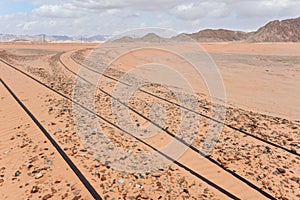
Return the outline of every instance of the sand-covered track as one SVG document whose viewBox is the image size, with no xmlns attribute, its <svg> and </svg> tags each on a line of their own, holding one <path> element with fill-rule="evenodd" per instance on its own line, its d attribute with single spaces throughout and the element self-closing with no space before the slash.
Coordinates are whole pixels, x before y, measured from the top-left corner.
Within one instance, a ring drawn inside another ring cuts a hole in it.
<svg viewBox="0 0 300 200">
<path fill-rule="evenodd" d="M 196 147 L 188 143 L 184 140 L 180 138 L 170 131 L 169 130 L 162 127 L 158 124 L 157 124 L 152 120 L 138 111 L 121 101 L 106 91 L 100 88 L 96 88 L 99 90 L 103 93 L 111 98 L 115 101 L 117 101 L 123 106 L 124 106 L 133 112 L 160 129 L 164 132 L 172 137 L 196 153 L 200 153 L 201 156 L 204 156 L 204 158 L 215 165 L 219 167 L 233 176 L 253 189 L 257 191 L 264 196 L 269 199 L 275 199 L 275 197 L 274 197 L 257 186 L 238 174 L 233 171 L 228 169 L 210 156 L 205 156 L 204 152 L 203 152 Z M 60 54 L 59 60 L 62 65 L 67 71 L 91 85 L 94 85 L 90 81 L 79 75 L 69 67 L 63 62 Z M 141 91 L 146 93 L 157 98 L 164 100 L 179 107 L 184 107 L 176 103 L 170 101 L 164 98 L 158 96 L 149 92 L 140 89 Z M 172 159 L 173 163 L 174 162 L 180 166 L 194 174 L 191 170 L 183 166 L 175 160 Z M 145 143 L 144 142 L 133 135 L 122 129 L 125 132 L 136 139 L 137 139 L 143 143 Z M 119 81 L 111 77 L 104 74 L 104 76 L 115 81 Z M 196 112 L 188 108 L 186 108 L 186 110 L 194 112 Z M 87 67 L 88 69 L 94 71 L 95 73 L 99 73 L 93 70 L 88 67 Z M 205 115 L 204 116 L 210 118 L 209 116 Z M 130 84 L 124 83 L 122 83 L 128 85 Z M 158 151 L 160 150 L 156 149 L 154 150 Z M 73 58 L 71 59 L 75 62 Z M 199 115 L 203 115 L 202 114 L 199 113 Z M 214 119 L 217 123 L 218 121 Z"/>
<path fill-rule="evenodd" d="M 0 80 L 1 84 L 6 88 L 11 95 L 19 105 L 39 128 L 41 131 L 47 138 L 56 150 L 68 165 L 73 171 L 83 184 L 93 197 L 93 198 L 97 200 L 101 200 L 102 198 L 101 197 L 95 189 L 89 182 L 81 172 L 58 144 L 44 127 L 39 121 L 32 113 L 16 95 L 5 82 L 1 79 Z"/>
<path fill-rule="evenodd" d="M 260 188 L 246 179 L 241 176 L 233 171 L 228 169 L 216 160 L 209 156 L 205 156 L 203 152 L 196 147 L 190 144 L 176 136 L 175 134 L 157 124 L 147 117 L 138 111 L 113 96 L 106 91 L 100 88 L 96 88 L 99 90 L 103 93 L 111 98 L 115 101 L 118 101 L 119 103 L 143 118 L 163 131 L 167 134 L 176 139 L 176 140 L 184 145 L 196 153 L 200 153 L 201 156 L 204 156 L 204 158 L 215 165 L 219 167 L 241 181 L 249 186 L 263 195 L 267 198 L 271 199 L 275 199 L 276 198 L 264 191 Z M 60 55 L 59 60 L 62 65 L 67 71 L 91 85 L 94 85 L 90 81 L 79 75 L 64 63 L 61 58 L 62 55 Z M 166 101 L 179 107 L 182 107 L 189 111 L 194 112 L 196 111 L 186 108 L 176 103 L 170 101 L 166 99 L 151 93 L 141 89 L 139 89 L 143 92 L 159 99 Z M 108 77 L 105 73 L 104 76 L 112 80 L 117 81 L 119 81 L 109 76 Z M 87 66 L 84 66 L 88 69 L 94 71 L 92 72 L 99 73 L 92 69 L 91 69 Z M 240 131 L 240 130 L 236 128 L 229 125 L 230 128 Z M 72 60 L 78 64 L 81 64 L 77 62 L 71 56 Z M 211 119 L 208 115 L 204 115 L 206 117 L 210 119 Z M 127 83 L 123 83 L 122 81 L 122 84 L 130 85 Z M 211 118 L 215 121 L 221 123 L 215 119 Z M 203 114 L 196 112 L 197 113 L 202 116 Z M 172 161 L 176 163 L 176 162 L 177 161 L 173 160 Z M 136 138 L 136 137 L 129 133 L 132 136 Z M 248 134 L 247 132 L 244 133 Z"/>
<path fill-rule="evenodd" d="M 189 112 L 191 112 L 199 116 L 212 121 L 220 124 L 240 133 L 248 136 L 265 143 L 272 146 L 283 150 L 291 154 L 293 154 L 300 157 L 300 153 L 298 152 L 281 145 L 273 142 L 262 137 L 246 131 L 242 129 L 231 124 L 224 122 L 226 121 L 221 121 L 208 115 L 184 106 L 168 99 L 157 95 L 150 92 L 144 89 L 138 88 L 139 91 L 153 97 L 174 105 L 185 110 Z M 74 53 L 72 53 L 70 57 L 73 61 L 82 67 L 92 72 L 111 80 L 121 84 L 123 84 L 127 86 L 133 86 L 128 83 L 121 81 L 116 78 L 104 73 L 101 73 L 92 68 L 84 63 L 80 62 L 75 58 Z M 78 75 L 76 73 L 72 71 L 66 66 L 67 70 L 76 75 Z M 200 105 L 200 108 L 207 109 L 207 107 L 203 106 Z"/>
<path fill-rule="evenodd" d="M 210 181 L 204 177 L 194 171 L 189 169 L 189 168 L 177 161 L 174 161 L 175 164 L 186 170 L 187 170 L 201 180 L 202 180 L 213 187 L 221 192 L 227 196 L 231 198 L 237 198 L 238 200 L 238 196 L 241 194 L 236 193 L 236 195 L 234 195 L 231 193 L 225 190 L 221 187 Z M 71 101 L 73 100 L 69 98 L 69 97 L 63 94 L 58 91 L 52 89 L 51 87 L 30 75 L 30 74 L 27 73 L 14 66 L 13 66 L 8 63 L 4 61 L 7 66 L 9 66 L 15 70 L 16 70 L 24 75 L 28 78 L 37 82 L 44 87 L 45 87 L 51 90 L 57 94 Z M 98 115 L 99 118 L 108 123 L 111 123 L 108 121 L 104 118 Z M 246 195 L 255 195 L 250 192 Z M 150 147 L 149 144 L 144 144 Z M 152 149 L 155 150 L 157 150 L 156 149 L 152 147 Z M 116 125 L 114 124 L 110 124 L 114 126 Z M 83 108 L 83 109 L 87 109 L 90 112 L 87 108 Z M 226 187 L 228 188 L 228 184 Z M 138 138 L 135 139 L 139 140 Z M 77 103 L 75 102 L 74 102 L 72 103 Z M 92 114 L 97 114 L 95 113 L 94 113 Z M 165 155 L 163 156 L 168 156 L 166 155 Z M 229 186 L 232 187 L 232 186 L 233 185 Z"/>
<path fill-rule="evenodd" d="M 240 199 L 240 198 L 224 189 L 218 185 L 203 176 L 202 176 L 198 173 L 167 155 L 135 136 L 113 123 L 108 120 L 102 116 L 101 116 L 90 109 L 82 105 L 59 91 L 55 90 L 46 84 L 27 73 L 14 66 L 7 62 L 2 59 L 0 59 L 0 61 L 8 66 L 24 75 L 28 78 L 34 81 L 52 91 L 62 97 L 68 100 L 77 105 L 83 109 L 96 116 L 105 122 L 113 126 L 129 135 L 141 143 L 149 147 L 167 159 L 173 162 L 177 165 L 190 173 L 194 176 L 201 180 L 209 185 L 222 193 L 226 196 L 232 199 Z"/>
</svg>

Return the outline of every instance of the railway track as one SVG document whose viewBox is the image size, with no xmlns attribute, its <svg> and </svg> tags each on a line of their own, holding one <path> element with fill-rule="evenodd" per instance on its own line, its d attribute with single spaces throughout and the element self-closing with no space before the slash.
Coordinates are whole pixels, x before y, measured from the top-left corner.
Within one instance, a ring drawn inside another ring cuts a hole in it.
<svg viewBox="0 0 300 200">
<path fill-rule="evenodd" d="M 102 200 L 101 196 L 98 193 L 95 189 L 85 177 L 72 161 L 66 154 L 45 128 L 33 114 L 25 105 L 16 95 L 8 85 L 0 78 L 1 83 L 7 90 L 14 99 L 26 113 L 31 119 L 38 127 L 46 137 L 60 155 L 72 170 L 86 188 L 93 197 L 94 199 L 98 200 Z"/>
<path fill-rule="evenodd" d="M 202 113 L 196 111 L 192 109 L 186 107 L 177 103 L 164 98 L 145 90 L 138 88 L 139 91 L 158 99 L 162 100 L 168 103 L 172 104 L 185 110 L 193 113 L 201 117 L 208 119 L 225 126 L 233 130 L 248 136 L 272 146 L 283 150 L 291 154 L 293 154 L 300 157 L 300 153 L 294 151 L 290 149 L 284 147 L 280 145 L 264 139 L 241 129 L 236 127 L 232 125 L 219 120 Z M 72 54 L 70 57 L 74 62 L 88 70 L 89 70 L 100 75 L 113 81 L 118 82 L 127 86 L 133 86 L 123 81 L 119 81 L 119 80 L 106 74 L 98 72 L 90 67 L 76 60 Z M 72 71 L 71 73 L 78 75 Z M 60 58 L 59 57 L 61 64 L 62 63 Z M 204 107 L 202 108 L 206 109 L 208 108 Z M 131 108 L 128 109 L 132 110 Z"/>
<path fill-rule="evenodd" d="M 119 102 L 122 105 L 126 107 L 132 111 L 136 114 L 149 122 L 175 139 L 186 146 L 188 148 L 195 152 L 199 153 L 212 163 L 216 165 L 221 168 L 225 171 L 229 173 L 233 176 L 246 184 L 250 187 L 254 189 L 266 197 L 270 199 L 275 199 L 273 196 L 262 190 L 258 187 L 252 183 L 236 173 L 228 169 L 221 164 L 219 162 L 208 156 L 205 156 L 204 152 L 199 151 L 199 149 L 176 136 L 176 135 L 157 124 L 147 117 L 140 113 L 136 110 L 122 102 L 118 99 L 113 96 L 106 91 L 102 89 L 98 88 L 100 91 L 114 100 Z M 75 76 L 79 77 L 79 78 L 92 85 L 94 84 L 90 82 L 73 71 L 67 66 L 65 65 L 61 59 L 61 55 L 60 54 L 59 59 L 60 63 L 62 64 L 64 68 Z M 152 96 L 156 96 L 157 95 L 151 94 Z"/>
<path fill-rule="evenodd" d="M 68 100 L 71 101 L 92 114 L 96 116 L 105 122 L 124 132 L 143 144 L 158 152 L 158 153 L 174 163 L 180 167 L 191 173 L 193 175 L 200 179 L 221 192 L 230 198 L 235 199 L 239 199 L 238 197 L 231 193 L 209 180 L 202 176 L 198 173 L 192 170 L 188 167 L 170 157 L 147 143 L 128 132 L 127 132 L 120 127 L 104 118 L 91 110 L 90 109 L 83 106 L 77 102 L 65 95 L 60 92 L 55 90 L 49 86 L 27 73 L 12 65 L 4 60 L 0 59 L 0 61 L 29 78 L 59 95 Z M 236 178 L 243 182 L 253 189 L 257 191 L 267 198 L 270 199 L 275 199 L 273 196 L 265 192 L 253 184 L 237 174 L 225 168 L 216 161 L 209 157 L 206 157 L 209 161 L 220 167 L 224 170 L 232 175 Z M 194 151 L 200 152 L 194 147 L 189 147 Z"/>
<path fill-rule="evenodd" d="M 217 190 L 226 196 L 231 199 L 240 199 L 239 197 L 226 190 L 220 186 L 211 181 L 195 171 L 191 169 L 187 166 L 181 163 L 154 147 L 132 134 L 128 132 L 122 128 L 98 114 L 67 96 L 59 91 L 55 90 L 46 84 L 37 79 L 31 75 L 16 67 L 2 59 L 0 59 L 1 62 L 32 80 L 55 93 L 60 96 L 73 103 L 100 119 L 106 123 L 110 125 L 127 134 L 142 144 L 146 146 L 155 151 L 162 156 L 172 162 L 179 167 L 185 170 L 200 180 L 204 182 Z M 64 158 L 68 160 L 68 156 L 64 154 L 64 153 L 57 143 L 53 139 L 50 134 L 46 131 L 39 122 L 33 115 L 28 113 L 28 115 L 33 117 L 34 122 L 39 126 L 43 132 L 45 131 L 47 138 L 51 139 L 51 143 L 57 147 Z M 71 160 L 69 160 L 70 164 L 82 179 L 87 181 L 84 185 L 90 185 L 89 183 L 74 164 L 72 166 Z M 101 198 L 96 191 L 91 191 L 93 196 L 97 200 Z M 89 186 L 88 190 L 93 190 L 93 188 Z M 276 199 L 270 195 L 267 195 L 272 199 Z M 25 105 L 23 104 L 22 108 L 24 109 Z M 20 100 L 18 102 L 22 103 Z M 28 112 L 31 112 L 28 110 L 27 108 Z M 266 192 L 261 191 L 264 193 Z"/>
</svg>

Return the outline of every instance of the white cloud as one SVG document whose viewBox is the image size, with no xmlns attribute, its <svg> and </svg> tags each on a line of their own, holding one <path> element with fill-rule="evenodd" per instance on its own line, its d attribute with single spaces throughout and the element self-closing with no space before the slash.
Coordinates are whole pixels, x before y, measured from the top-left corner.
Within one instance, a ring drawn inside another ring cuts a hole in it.
<svg viewBox="0 0 300 200">
<path fill-rule="evenodd" d="M 223 17 L 229 14 L 229 10 L 227 4 L 223 2 L 205 1 L 202 2 L 200 1 L 196 3 L 192 2 L 176 6 L 171 13 L 172 14 L 180 18 L 187 20 L 194 20 L 205 17 L 212 17 L 216 18 Z"/>
<path fill-rule="evenodd" d="M 198 0 L 100 0 L 41 0 L 27 0 L 38 7 L 27 13 L 17 13 L 9 15 L 0 15 L 0 32 L 32 34 L 46 33 L 47 34 L 66 34 L 70 35 L 83 34 L 93 35 L 94 34 L 104 34 L 124 31 L 133 28 L 138 28 L 142 26 L 163 27 L 176 30 L 197 31 L 204 28 L 224 28 L 248 30 L 253 30 L 264 24 L 270 20 L 294 17 L 298 17 L 300 4 L 300 0 Z"/>
<path fill-rule="evenodd" d="M 43 5 L 38 8 L 34 9 L 31 13 L 36 14 L 43 17 L 54 18 L 69 18 L 76 17 L 80 16 L 80 14 L 72 4 L 64 4 L 60 5 Z"/>
</svg>

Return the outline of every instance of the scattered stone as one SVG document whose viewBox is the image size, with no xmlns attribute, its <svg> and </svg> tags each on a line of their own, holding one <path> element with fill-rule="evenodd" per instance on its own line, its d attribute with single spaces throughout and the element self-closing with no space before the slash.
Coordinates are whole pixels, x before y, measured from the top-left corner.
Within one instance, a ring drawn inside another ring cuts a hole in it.
<svg viewBox="0 0 300 200">
<path fill-rule="evenodd" d="M 298 129 L 299 128 L 298 125 L 294 125 L 293 124 L 292 129 Z"/>
<path fill-rule="evenodd" d="M 77 195 L 79 196 L 75 196 L 72 200 L 80 200 L 81 196 L 82 195 Z"/>
<path fill-rule="evenodd" d="M 172 171 L 175 171 L 179 169 L 175 166 L 171 166 L 168 168 Z"/>
<path fill-rule="evenodd" d="M 37 174 L 36 174 L 35 178 L 38 179 L 44 176 L 42 175 L 44 174 L 39 173 Z"/>
<path fill-rule="evenodd" d="M 282 168 L 277 168 L 277 172 L 280 174 L 282 174 L 286 172 L 286 170 Z"/>
<path fill-rule="evenodd" d="M 38 192 L 38 186 L 33 186 L 31 190 L 31 193 L 35 193 Z"/>
<path fill-rule="evenodd" d="M 284 140 L 282 141 L 283 145 L 286 145 L 287 144 L 286 140 Z"/>
<path fill-rule="evenodd" d="M 53 195 L 52 194 L 49 194 L 45 195 L 42 199 L 42 200 L 46 200 L 50 199 Z"/>
<path fill-rule="evenodd" d="M 125 181 L 122 179 L 120 179 L 118 180 L 119 184 L 124 184 Z"/>
<path fill-rule="evenodd" d="M 258 122 L 258 120 L 254 119 L 252 121 L 254 124 Z"/>
<path fill-rule="evenodd" d="M 74 148 L 73 150 L 72 148 L 72 153 L 75 154 L 77 154 L 77 150 Z"/>
<path fill-rule="evenodd" d="M 52 187 L 51 190 L 51 191 L 53 194 L 57 192 L 57 190 L 56 189 Z"/>
<path fill-rule="evenodd" d="M 16 177 L 17 177 L 22 173 L 18 170 L 17 170 L 14 175 Z"/>
<path fill-rule="evenodd" d="M 138 183 L 135 185 L 137 188 L 142 188 L 142 184 Z"/>
<path fill-rule="evenodd" d="M 186 189 L 183 189 L 183 192 L 188 194 L 190 192 Z"/>
<path fill-rule="evenodd" d="M 104 181 L 106 180 L 106 179 L 105 175 L 102 175 L 101 179 L 99 180 Z"/>
<path fill-rule="evenodd" d="M 161 174 L 157 172 L 153 172 L 152 175 L 154 177 L 160 177 L 161 175 Z"/>
<path fill-rule="evenodd" d="M 299 184 L 300 182 L 300 177 L 292 177 L 290 180 L 294 181 Z"/>
<path fill-rule="evenodd" d="M 271 151 L 269 146 L 266 146 L 264 151 L 262 152 L 265 153 L 270 153 Z"/>
<path fill-rule="evenodd" d="M 296 149 L 292 148 L 291 147 L 291 152 L 296 154 L 297 153 Z"/>
<path fill-rule="evenodd" d="M 208 187 L 207 189 L 206 187 L 204 190 L 204 193 L 208 193 L 209 191 Z"/>
<path fill-rule="evenodd" d="M 92 135 L 96 135 L 97 133 L 97 128 L 95 128 L 94 130 L 93 128 Z"/>
<path fill-rule="evenodd" d="M 292 146 L 299 147 L 300 147 L 300 143 L 294 142 L 289 144 Z"/>
<path fill-rule="evenodd" d="M 169 194 L 174 190 L 172 189 L 168 189 L 167 192 Z"/>
<path fill-rule="evenodd" d="M 161 182 L 157 181 L 159 182 L 156 182 L 156 184 L 159 188 L 160 187 L 162 186 Z"/>
</svg>

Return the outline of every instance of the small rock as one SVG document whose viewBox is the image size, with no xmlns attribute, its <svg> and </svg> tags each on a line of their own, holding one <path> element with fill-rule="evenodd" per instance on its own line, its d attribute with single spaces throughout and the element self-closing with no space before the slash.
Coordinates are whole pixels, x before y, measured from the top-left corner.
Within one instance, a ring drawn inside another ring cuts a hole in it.
<svg viewBox="0 0 300 200">
<path fill-rule="evenodd" d="M 208 190 L 210 189 L 206 188 L 204 189 L 204 193 L 206 193 L 210 191 Z"/>
<path fill-rule="evenodd" d="M 285 169 L 281 168 L 277 168 L 278 173 L 281 174 L 285 173 L 287 171 Z"/>
<path fill-rule="evenodd" d="M 293 124 L 292 129 L 298 129 L 299 128 L 298 125 L 294 125 Z"/>
<path fill-rule="evenodd" d="M 77 154 L 77 150 L 76 149 L 72 149 L 72 153 L 75 154 Z"/>
<path fill-rule="evenodd" d="M 159 173 L 155 172 L 151 174 L 153 175 L 151 176 L 156 177 L 160 177 L 162 175 Z"/>
<path fill-rule="evenodd" d="M 271 151 L 269 146 L 266 146 L 264 151 L 262 152 L 265 153 L 270 153 Z"/>
<path fill-rule="evenodd" d="M 291 152 L 296 154 L 297 153 L 296 149 L 292 148 L 291 147 Z"/>
<path fill-rule="evenodd" d="M 38 179 L 44 176 L 42 175 L 44 174 L 39 173 L 37 174 L 36 174 L 35 178 Z"/>
<path fill-rule="evenodd" d="M 52 194 L 49 194 L 45 195 L 42 199 L 42 200 L 46 200 L 50 199 L 53 195 Z"/>
<path fill-rule="evenodd" d="M 80 200 L 81 196 L 80 194 L 79 196 L 75 196 L 72 200 Z"/>
<path fill-rule="evenodd" d="M 124 184 L 125 181 L 122 179 L 120 179 L 118 180 L 119 184 Z"/>
<path fill-rule="evenodd" d="M 31 193 L 35 193 L 38 192 L 38 186 L 33 186 L 31 190 Z"/>
<path fill-rule="evenodd" d="M 296 183 L 300 183 L 300 178 L 298 177 L 293 177 L 289 180 L 295 181 Z"/>
<path fill-rule="evenodd" d="M 169 194 L 174 190 L 172 189 L 168 189 L 167 192 L 167 194 Z"/>
<path fill-rule="evenodd" d="M 284 140 L 282 141 L 283 145 L 286 145 L 287 144 L 286 140 Z"/>
<path fill-rule="evenodd" d="M 56 189 L 52 187 L 51 190 L 51 191 L 53 194 L 57 192 L 57 190 Z"/>
<path fill-rule="evenodd" d="M 156 182 L 156 184 L 158 187 L 162 186 L 161 182 L 157 181 L 159 182 Z"/>
<path fill-rule="evenodd" d="M 142 184 L 138 183 L 135 185 L 137 188 L 142 188 Z"/>
<path fill-rule="evenodd" d="M 16 177 L 20 175 L 22 173 L 18 170 L 17 170 L 14 175 Z"/>
<path fill-rule="evenodd" d="M 183 189 L 183 192 L 188 194 L 190 192 L 186 189 Z"/>
<path fill-rule="evenodd" d="M 300 143 L 294 142 L 290 143 L 291 146 L 300 147 Z"/>
<path fill-rule="evenodd" d="M 178 168 L 174 166 L 171 166 L 168 168 L 172 171 L 176 171 Z"/>
<path fill-rule="evenodd" d="M 96 135 L 97 133 L 97 128 L 95 128 L 94 130 L 93 128 L 92 135 Z"/>
<path fill-rule="evenodd" d="M 103 175 L 100 180 L 103 181 L 107 180 L 105 179 L 107 178 Z"/>
</svg>

